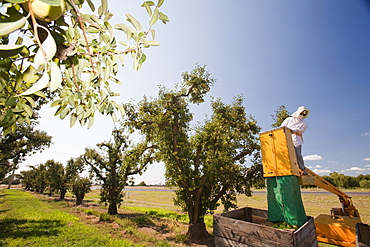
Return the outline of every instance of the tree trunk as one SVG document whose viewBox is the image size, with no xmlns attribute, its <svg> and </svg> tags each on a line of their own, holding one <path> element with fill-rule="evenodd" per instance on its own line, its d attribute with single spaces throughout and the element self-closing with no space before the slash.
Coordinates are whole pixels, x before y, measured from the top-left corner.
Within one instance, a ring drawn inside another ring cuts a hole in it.
<svg viewBox="0 0 370 247">
<path fill-rule="evenodd" d="M 205 224 L 203 221 L 195 224 L 190 224 L 188 228 L 187 237 L 188 235 L 189 240 L 194 241 L 196 242 L 204 239 L 209 237 L 211 235 L 207 232 Z"/>
<path fill-rule="evenodd" d="M 60 192 L 60 196 L 59 200 L 65 200 L 65 195 L 67 191 L 65 190 L 61 191 Z"/>
<path fill-rule="evenodd" d="M 81 205 L 83 201 L 84 196 L 80 195 L 76 195 L 76 205 Z"/>
<path fill-rule="evenodd" d="M 9 176 L 8 187 L 7 189 L 10 189 L 11 188 L 11 184 L 12 184 L 14 180 L 15 172 L 16 169 L 13 169 L 12 172 L 13 173 Z"/>
<path fill-rule="evenodd" d="M 113 215 L 114 215 L 118 214 L 117 207 L 116 203 L 112 203 L 110 204 L 109 205 L 108 210 L 108 214 Z"/>
<path fill-rule="evenodd" d="M 199 241 L 209 237 L 211 235 L 206 231 L 206 226 L 204 222 L 204 215 L 201 215 L 202 202 L 201 200 L 200 193 L 197 193 L 196 199 L 194 200 L 193 205 L 188 209 L 190 209 L 188 213 L 190 221 L 189 224 L 187 235 L 189 239 L 190 240 L 195 242 L 199 242 Z"/>
</svg>

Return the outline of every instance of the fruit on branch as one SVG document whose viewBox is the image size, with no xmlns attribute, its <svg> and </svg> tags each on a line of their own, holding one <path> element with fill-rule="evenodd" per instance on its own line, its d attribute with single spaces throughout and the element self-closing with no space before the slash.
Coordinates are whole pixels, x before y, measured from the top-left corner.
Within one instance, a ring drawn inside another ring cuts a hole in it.
<svg viewBox="0 0 370 247">
<path fill-rule="evenodd" d="M 65 1 L 63 0 L 28 0 L 31 1 L 32 10 L 36 18 L 43 21 L 50 22 L 54 20 L 56 20 L 64 14 L 65 10 Z M 28 1 L 24 3 L 23 2 L 23 7 L 29 12 Z"/>
</svg>

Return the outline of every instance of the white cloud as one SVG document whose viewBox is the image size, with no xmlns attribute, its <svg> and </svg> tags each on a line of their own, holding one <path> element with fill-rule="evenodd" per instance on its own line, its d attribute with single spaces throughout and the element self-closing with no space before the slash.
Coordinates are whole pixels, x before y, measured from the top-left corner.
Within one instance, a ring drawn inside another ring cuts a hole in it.
<svg viewBox="0 0 370 247">
<path fill-rule="evenodd" d="M 320 175 L 321 174 L 322 175 L 329 174 L 333 171 L 326 169 L 313 169 L 313 172 Z"/>
<path fill-rule="evenodd" d="M 365 167 L 370 167 L 370 165 L 365 165 Z"/>
<path fill-rule="evenodd" d="M 352 167 L 348 169 L 345 169 L 345 171 L 363 171 L 368 169 L 357 167 Z"/>
<path fill-rule="evenodd" d="M 364 159 L 362 160 L 364 161 L 370 161 L 370 158 L 366 158 Z"/>
<path fill-rule="evenodd" d="M 313 155 L 309 155 L 304 157 L 303 159 L 309 161 L 318 160 L 322 160 L 323 158 L 319 155 L 315 154 Z"/>
<path fill-rule="evenodd" d="M 311 169 L 315 169 L 322 168 L 322 166 L 321 165 L 318 165 L 314 166 L 307 166 L 307 168 Z"/>
<path fill-rule="evenodd" d="M 334 161 L 326 161 L 326 163 L 331 164 L 340 164 L 338 162 Z"/>
<path fill-rule="evenodd" d="M 365 136 L 370 135 L 370 132 L 366 132 L 366 133 L 361 134 L 361 136 Z"/>
</svg>

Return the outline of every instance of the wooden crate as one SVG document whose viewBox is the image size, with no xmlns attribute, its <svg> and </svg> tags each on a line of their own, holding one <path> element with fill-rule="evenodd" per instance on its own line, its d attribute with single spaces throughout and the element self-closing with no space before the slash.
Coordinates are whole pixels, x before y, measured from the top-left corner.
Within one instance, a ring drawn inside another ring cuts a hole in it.
<svg viewBox="0 0 370 247">
<path fill-rule="evenodd" d="M 281 230 L 281 229 L 272 228 L 272 223 L 267 221 L 267 210 L 256 209 L 248 207 L 243 208 L 219 214 L 214 215 L 214 243 L 216 247 L 233 247 L 260 246 L 269 247 L 273 246 L 284 247 L 311 247 L 318 246 L 316 236 L 314 221 L 312 217 L 308 217 L 307 221 L 303 226 L 296 230 L 290 229 Z"/>
<path fill-rule="evenodd" d="M 366 247 L 370 246 L 370 226 L 366 224 L 358 223 L 356 226 L 357 239 L 356 240 L 356 247 Z"/>
</svg>

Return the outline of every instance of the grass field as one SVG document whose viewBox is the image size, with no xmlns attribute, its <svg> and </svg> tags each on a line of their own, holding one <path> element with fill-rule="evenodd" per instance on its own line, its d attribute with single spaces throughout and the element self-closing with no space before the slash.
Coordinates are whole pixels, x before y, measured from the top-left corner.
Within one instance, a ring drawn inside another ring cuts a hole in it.
<svg viewBox="0 0 370 247">
<path fill-rule="evenodd" d="M 0 246 L 146 246 L 206 246 L 201 244 L 191 244 L 187 242 L 185 236 L 187 229 L 187 216 L 173 205 L 174 192 L 160 188 L 149 187 L 144 190 L 126 190 L 124 202 L 119 210 L 119 215 L 115 216 L 108 215 L 104 206 L 99 204 L 99 190 L 94 190 L 87 195 L 84 206 L 75 206 L 72 198 L 66 201 L 58 201 L 45 195 L 40 195 L 20 190 L 10 190 L 0 189 Z M 303 193 L 302 195 L 307 215 L 314 216 L 321 214 L 330 214 L 331 207 L 339 207 L 337 196 L 328 194 L 309 194 Z M 266 195 L 262 193 L 254 193 L 252 197 L 238 196 L 238 207 L 249 207 L 267 209 Z M 353 200 L 360 213 L 363 222 L 370 225 L 370 197 L 365 195 L 355 195 Z M 207 230 L 212 234 L 212 216 L 206 216 Z M 221 207 L 216 213 L 221 212 Z M 315 193 L 322 190 L 314 190 Z"/>
<path fill-rule="evenodd" d="M 173 205 L 173 200 L 174 192 L 164 191 L 160 188 L 150 190 L 152 191 L 138 190 L 133 191 L 127 190 L 125 200 L 123 204 L 125 206 L 145 207 L 154 208 L 167 208 L 170 210 L 180 212 L 178 208 Z M 307 215 L 314 217 L 318 216 L 320 214 L 330 214 L 331 208 L 337 208 L 341 206 L 337 196 L 333 194 L 327 193 L 323 190 L 319 189 L 302 189 L 302 192 L 312 192 L 312 194 L 302 193 L 302 198 Z M 247 197 L 243 195 L 238 196 L 238 207 L 249 207 L 263 209 L 267 209 L 267 201 L 265 193 L 253 193 L 252 197 Z M 357 195 L 352 198 L 354 204 L 361 214 L 361 218 L 364 223 L 370 224 L 370 196 L 366 195 Z M 94 191 L 89 194 L 90 199 L 98 200 L 98 191 Z M 347 190 L 347 192 L 370 192 L 369 190 Z M 222 208 L 219 208 L 216 213 L 222 212 Z M 264 190 L 259 191 L 263 192 Z"/>
</svg>

